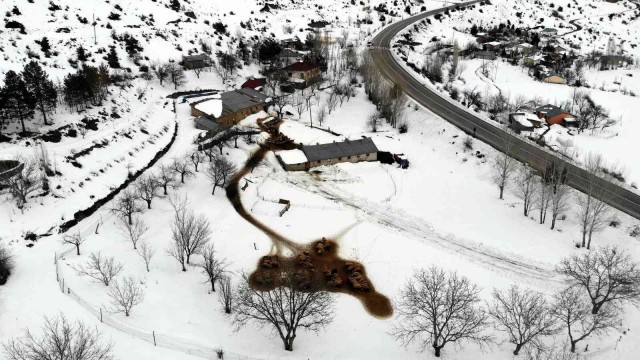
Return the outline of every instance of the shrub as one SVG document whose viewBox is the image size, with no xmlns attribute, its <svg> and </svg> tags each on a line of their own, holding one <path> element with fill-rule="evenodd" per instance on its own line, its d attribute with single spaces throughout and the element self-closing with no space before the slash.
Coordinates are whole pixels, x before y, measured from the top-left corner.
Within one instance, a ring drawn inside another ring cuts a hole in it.
<svg viewBox="0 0 640 360">
<path fill-rule="evenodd" d="M 399 133 L 403 134 L 408 132 L 408 123 L 406 122 L 402 122 L 399 126 Z"/>
<path fill-rule="evenodd" d="M 14 268 L 14 261 L 13 256 L 8 249 L 2 244 L 0 244 L 0 286 L 6 283 Z"/>
</svg>

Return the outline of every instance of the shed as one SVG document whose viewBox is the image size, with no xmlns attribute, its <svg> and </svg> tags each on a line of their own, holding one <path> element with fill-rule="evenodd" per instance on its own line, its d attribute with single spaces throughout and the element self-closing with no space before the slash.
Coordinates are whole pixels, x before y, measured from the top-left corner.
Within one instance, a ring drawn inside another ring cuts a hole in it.
<svg viewBox="0 0 640 360">
<path fill-rule="evenodd" d="M 183 60 L 182 62 L 184 67 L 188 69 L 198 69 L 206 67 L 211 66 L 212 62 L 211 58 L 205 54 L 199 54 L 197 55 L 183 56 Z"/>
<path fill-rule="evenodd" d="M 259 91 L 249 88 L 243 88 L 227 92 L 221 94 L 219 99 L 206 99 L 191 104 L 191 115 L 195 117 L 199 117 L 203 116 L 215 121 L 222 126 L 233 126 L 248 116 L 256 113 L 265 109 L 268 104 L 269 97 Z"/>
</svg>

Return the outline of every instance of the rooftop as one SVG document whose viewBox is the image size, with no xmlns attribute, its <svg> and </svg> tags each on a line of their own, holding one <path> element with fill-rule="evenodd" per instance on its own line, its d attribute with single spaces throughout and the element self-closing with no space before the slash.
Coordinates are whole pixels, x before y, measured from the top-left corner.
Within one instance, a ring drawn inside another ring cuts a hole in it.
<svg viewBox="0 0 640 360">
<path fill-rule="evenodd" d="M 363 138 L 363 139 L 341 142 L 337 142 L 324 144 L 305 146 L 302 149 L 308 161 L 314 161 L 331 159 L 378 152 L 378 150 L 371 138 Z"/>
<path fill-rule="evenodd" d="M 549 117 L 553 117 L 562 114 L 569 114 L 568 112 L 554 105 L 548 104 L 546 104 L 546 105 L 538 107 L 534 110 L 537 112 L 546 114 Z"/>
<path fill-rule="evenodd" d="M 297 62 L 290 65 L 284 68 L 283 70 L 290 71 L 308 71 L 320 67 L 320 65 L 311 62 L 305 61 L 301 61 L 303 62 Z"/>
<path fill-rule="evenodd" d="M 183 56 L 183 58 L 184 60 L 197 61 L 212 60 L 211 59 L 208 55 L 204 54 L 199 54 L 195 55 L 191 55 Z"/>
<path fill-rule="evenodd" d="M 307 158 L 304 153 L 304 152 L 298 149 L 291 150 L 285 150 L 276 152 L 276 154 L 281 160 L 284 164 L 291 165 L 298 164 L 302 164 L 307 162 Z"/>
<path fill-rule="evenodd" d="M 251 88 L 243 88 L 223 93 L 220 95 L 220 99 L 208 99 L 198 102 L 192 104 L 192 106 L 208 115 L 213 116 L 217 118 L 223 116 L 245 109 L 257 104 L 263 104 L 268 101 L 268 96 Z M 221 109 L 219 109 L 219 105 L 221 99 Z"/>
</svg>

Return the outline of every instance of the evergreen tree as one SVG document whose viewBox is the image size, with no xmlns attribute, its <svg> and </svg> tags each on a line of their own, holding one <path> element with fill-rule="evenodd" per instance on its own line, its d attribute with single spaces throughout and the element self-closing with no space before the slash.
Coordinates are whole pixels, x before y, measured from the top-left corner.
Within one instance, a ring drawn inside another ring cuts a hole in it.
<svg viewBox="0 0 640 360">
<path fill-rule="evenodd" d="M 47 113 L 56 107 L 57 99 L 57 92 L 53 83 L 48 77 L 48 75 L 44 72 L 39 63 L 34 60 L 26 65 L 22 73 L 22 77 L 28 90 L 32 95 L 37 109 L 42 113 L 45 125 L 49 125 L 47 122 Z"/>
<path fill-rule="evenodd" d="M 8 121 L 8 116 L 6 94 L 4 87 L 0 87 L 0 140 L 2 137 L 2 132 L 5 125 Z"/>
<path fill-rule="evenodd" d="M 170 8 L 175 11 L 178 12 L 180 11 L 181 7 L 181 6 L 178 0 L 171 0 L 170 4 Z"/>
<path fill-rule="evenodd" d="M 78 61 L 84 62 L 88 60 L 88 56 L 85 49 L 81 44 L 77 49 L 77 57 Z"/>
<path fill-rule="evenodd" d="M 41 49 L 44 54 L 48 57 L 51 48 L 50 47 L 49 41 L 47 37 L 43 37 L 43 38 L 40 42 Z"/>
<path fill-rule="evenodd" d="M 13 71 L 8 71 L 5 75 L 4 83 L 5 103 L 9 119 L 16 119 L 20 120 L 23 132 L 26 132 L 25 121 L 33 117 L 34 113 L 35 103 L 33 96 L 29 91 L 24 81 L 20 75 Z"/>
<path fill-rule="evenodd" d="M 112 45 L 106 59 L 108 64 L 110 67 L 115 69 L 120 68 L 120 65 L 118 56 L 114 47 Z"/>
<path fill-rule="evenodd" d="M 263 41 L 259 48 L 259 55 L 258 55 L 260 62 L 264 63 L 265 62 L 269 62 L 273 61 L 282 50 L 280 44 L 274 40 L 269 38 Z"/>
</svg>

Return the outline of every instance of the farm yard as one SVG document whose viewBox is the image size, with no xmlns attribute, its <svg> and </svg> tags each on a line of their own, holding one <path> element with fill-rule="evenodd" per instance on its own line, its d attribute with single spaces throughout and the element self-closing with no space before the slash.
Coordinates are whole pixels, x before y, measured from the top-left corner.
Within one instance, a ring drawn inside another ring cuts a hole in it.
<svg viewBox="0 0 640 360">
<path fill-rule="evenodd" d="M 123 68 L 109 68 L 104 99 L 73 104 L 65 97 L 48 114 L 51 124 L 45 126 L 38 110 L 22 132 L 18 119 L 3 125 L 0 160 L 20 159 L 27 169 L 0 190 L 0 359 L 13 359 L 27 328 L 37 337 L 47 334 L 44 319 L 81 322 L 114 359 L 410 359 L 442 357 L 448 359 L 633 359 L 640 350 L 636 335 L 640 317 L 634 285 L 628 286 L 629 297 L 602 303 L 601 316 L 590 315 L 592 306 L 582 287 L 567 292 L 571 279 L 563 269 L 565 259 L 617 254 L 623 268 L 640 262 L 640 221 L 605 206 L 599 222 L 586 236 L 581 218 L 584 196 L 557 179 L 550 180 L 513 160 L 503 189 L 496 179 L 496 163 L 508 159 L 492 147 L 467 134 L 400 93 L 397 88 L 371 76 L 365 43 L 382 25 L 443 4 L 435 1 L 363 2 L 315 0 L 310 3 L 243 2 L 231 5 L 199 1 L 177 2 L 97 3 L 99 43 L 113 42 L 111 30 L 139 38 L 143 48 L 136 57 L 128 53 L 124 41 L 115 47 Z M 597 152 L 623 172 L 630 187 L 635 180 L 632 106 L 636 98 L 621 91 L 637 91 L 635 66 L 606 71 L 585 70 L 591 98 L 609 109 L 617 123 L 601 131 L 579 131 L 559 124 L 520 135 L 541 136 L 553 151 Z M 14 30 L 0 42 L 3 49 L 24 45 L 46 33 L 58 54 L 41 55 L 47 75 L 66 93 L 65 77 L 85 74 L 66 64 L 66 56 L 75 58 L 76 41 L 84 44 L 88 53 L 101 54 L 92 37 L 75 35 L 90 28 L 82 20 L 55 15 L 90 8 L 71 0 L 49 3 L 35 3 L 0 6 L 26 25 L 27 36 Z M 426 334 L 411 342 L 404 331 L 418 319 L 410 310 L 412 291 L 438 276 L 471 295 L 465 321 L 478 321 L 478 334 L 434 347 Z M 428 83 L 450 97 L 451 88 L 478 90 L 485 99 L 503 92 L 510 99 L 535 93 L 546 103 L 561 104 L 572 97 L 573 87 L 536 81 L 523 68 L 498 59 L 485 77 L 483 59 L 460 58 L 460 71 L 451 82 Z M 540 16 L 537 1 L 511 7 L 503 1 L 493 1 L 445 16 L 411 35 L 424 45 L 399 46 L 397 55 L 422 68 L 429 38 L 482 9 L 481 23 L 516 12 L 532 13 L 531 27 Z M 550 325 L 532 341 L 510 338 L 500 318 L 500 297 L 518 295 L 531 300 Z M 283 296 L 298 300 L 300 311 L 309 311 L 294 334 L 279 334 L 275 323 L 255 320 L 262 299 L 281 301 Z M 579 306 L 582 326 L 592 319 L 602 320 L 602 327 L 570 345 L 560 310 Z M 597 28 L 596 13 L 628 11 L 611 22 L 631 21 L 634 10 L 628 1 L 615 4 L 588 2 L 581 26 Z M 25 63 L 18 50 L 1 56 L 0 73 L 21 72 Z M 16 5 L 24 15 L 28 7 L 41 18 L 62 21 L 30 25 L 11 10 Z M 261 54 L 242 59 L 239 34 Z M 27 176 L 30 191 L 21 199 L 14 187 Z M 549 191 L 553 185 L 566 194 L 554 208 Z M 180 58 L 203 52 L 201 41 L 222 53 Z M 177 34 L 159 29 L 177 18 Z M 302 40 L 295 52 L 287 47 L 297 32 Z M 568 21 L 579 15 L 562 3 Z M 85 63 L 100 70 L 101 55 Z M 10 274 L 2 286 L 4 264 L 11 263 Z M 495 113 L 477 109 L 490 122 Z M 625 44 L 634 42 L 632 25 Z M 455 39 L 468 34 L 456 27 Z M 588 235 L 589 247 L 580 244 Z"/>
</svg>

